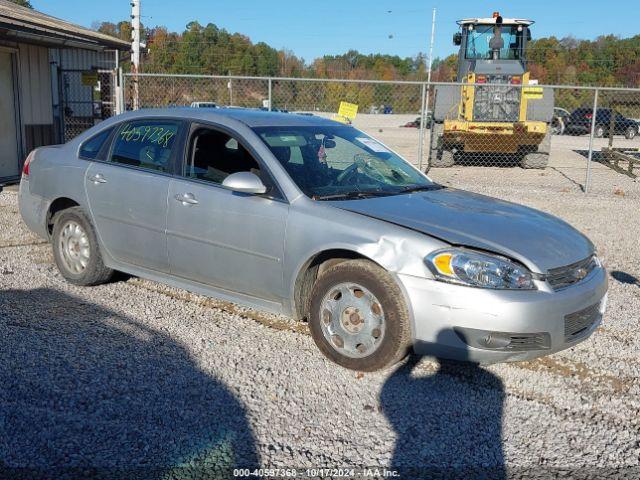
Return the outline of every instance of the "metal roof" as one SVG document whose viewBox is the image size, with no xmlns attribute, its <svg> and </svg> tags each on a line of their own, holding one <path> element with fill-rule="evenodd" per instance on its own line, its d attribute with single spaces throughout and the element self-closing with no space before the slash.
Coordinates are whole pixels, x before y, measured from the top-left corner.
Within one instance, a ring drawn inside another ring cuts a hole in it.
<svg viewBox="0 0 640 480">
<path fill-rule="evenodd" d="M 128 50 L 131 45 L 127 42 L 37 11 L 32 9 L 20 6 L 6 0 L 0 0 L 0 38 L 10 39 L 16 41 L 30 41 L 36 43 L 42 43 L 62 47 L 71 47 L 95 49 L 110 48 L 121 50 Z"/>
</svg>

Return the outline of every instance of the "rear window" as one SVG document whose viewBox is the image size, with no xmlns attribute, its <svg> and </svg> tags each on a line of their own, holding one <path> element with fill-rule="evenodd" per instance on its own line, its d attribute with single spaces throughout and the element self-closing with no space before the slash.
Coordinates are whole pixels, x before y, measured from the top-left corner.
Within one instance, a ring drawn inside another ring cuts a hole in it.
<svg viewBox="0 0 640 480">
<path fill-rule="evenodd" d="M 109 138 L 114 128 L 110 128 L 100 132 L 83 143 L 80 148 L 80 157 L 91 160 L 97 159 L 105 143 Z"/>
</svg>

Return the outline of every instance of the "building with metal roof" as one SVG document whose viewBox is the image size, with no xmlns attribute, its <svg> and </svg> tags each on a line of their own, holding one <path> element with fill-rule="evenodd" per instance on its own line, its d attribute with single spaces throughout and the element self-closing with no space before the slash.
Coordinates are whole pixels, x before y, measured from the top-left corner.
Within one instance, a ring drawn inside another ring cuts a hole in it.
<svg viewBox="0 0 640 480">
<path fill-rule="evenodd" d="M 29 151 L 40 146 L 63 142 L 110 115 L 116 107 L 117 69 L 121 54 L 130 51 L 130 43 L 5 0 L 0 0 L 0 183 L 18 179 L 21 166 Z"/>
</svg>

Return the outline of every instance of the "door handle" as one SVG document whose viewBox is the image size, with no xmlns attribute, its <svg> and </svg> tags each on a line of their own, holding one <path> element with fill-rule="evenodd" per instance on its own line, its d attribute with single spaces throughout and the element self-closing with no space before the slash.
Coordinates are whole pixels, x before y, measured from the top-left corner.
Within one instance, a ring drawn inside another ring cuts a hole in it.
<svg viewBox="0 0 640 480">
<path fill-rule="evenodd" d="M 107 183 L 107 181 L 102 174 L 99 173 L 95 175 L 90 177 L 89 176 L 89 180 L 95 184 L 102 184 Z"/>
<path fill-rule="evenodd" d="M 181 194 L 177 194 L 174 198 L 183 205 L 186 206 L 192 205 L 196 205 L 199 203 L 198 201 L 192 193 L 185 193 Z"/>
</svg>

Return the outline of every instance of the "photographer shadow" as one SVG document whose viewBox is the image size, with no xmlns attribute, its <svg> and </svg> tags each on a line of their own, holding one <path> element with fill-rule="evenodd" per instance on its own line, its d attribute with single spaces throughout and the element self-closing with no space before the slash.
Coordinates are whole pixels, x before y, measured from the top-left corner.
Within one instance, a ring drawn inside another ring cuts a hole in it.
<svg viewBox="0 0 640 480">
<path fill-rule="evenodd" d="M 429 376 L 414 376 L 421 357 L 411 355 L 408 360 L 397 368 L 383 386 L 380 398 L 382 409 L 397 434 L 393 457 L 390 468 L 400 473 L 400 478 L 407 479 L 441 478 L 446 479 L 484 479 L 499 480 L 507 478 L 501 437 L 503 404 L 505 397 L 504 385 L 500 379 L 477 364 L 438 360 L 438 370 Z M 453 331 L 439 333 L 438 344 L 450 337 Z"/>
<path fill-rule="evenodd" d="M 254 436 L 247 420 L 244 407 L 225 385 L 201 369 L 184 346 L 169 336 L 106 308 L 53 289 L 42 288 L 31 290 L 0 290 L 0 458 L 0 478 L 227 478 L 234 468 L 255 468 L 260 466 Z"/>
</svg>

